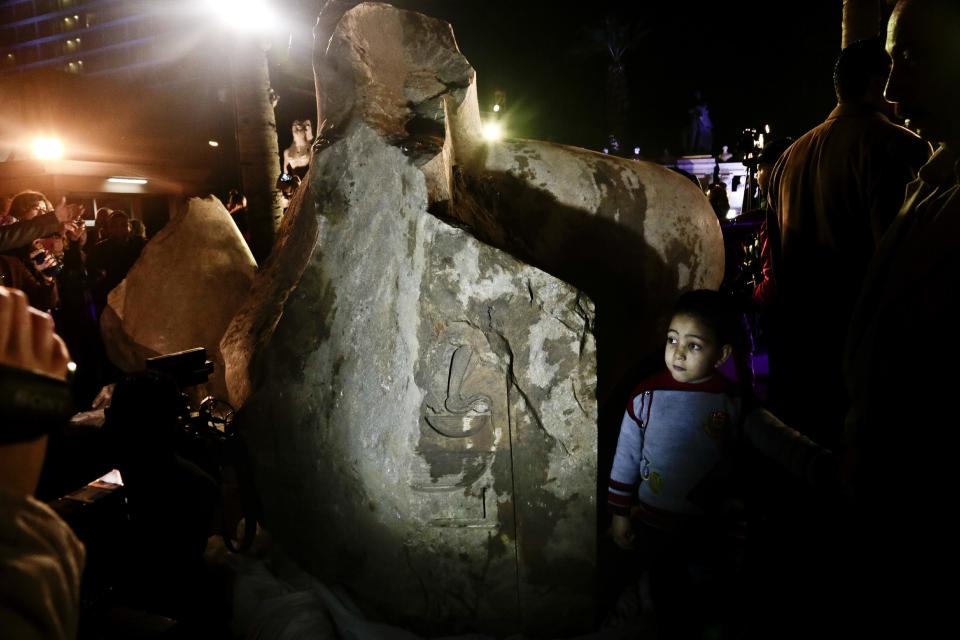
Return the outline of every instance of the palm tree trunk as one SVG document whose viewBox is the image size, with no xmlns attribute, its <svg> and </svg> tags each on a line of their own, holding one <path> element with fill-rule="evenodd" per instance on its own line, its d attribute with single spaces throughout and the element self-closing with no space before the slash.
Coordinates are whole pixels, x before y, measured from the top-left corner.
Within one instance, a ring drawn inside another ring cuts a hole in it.
<svg viewBox="0 0 960 640">
<path fill-rule="evenodd" d="M 845 48 L 856 41 L 881 35 L 884 13 L 882 9 L 883 0 L 843 0 L 842 35 L 841 48 Z"/>
<path fill-rule="evenodd" d="M 238 41 L 230 57 L 230 70 L 235 99 L 237 144 L 243 190 L 248 202 L 248 217 L 252 236 L 251 249 L 258 263 L 262 265 L 272 247 L 276 230 L 282 214 L 280 194 L 276 187 L 279 176 L 279 154 L 276 121 L 269 95 L 270 83 L 265 47 L 252 39 Z"/>
<path fill-rule="evenodd" d="M 625 135 L 627 115 L 629 108 L 629 83 L 624 65 L 618 61 L 611 61 L 607 66 L 605 79 L 606 97 L 606 110 L 608 129 L 608 133 L 613 135 L 621 145 L 625 144 Z"/>
</svg>

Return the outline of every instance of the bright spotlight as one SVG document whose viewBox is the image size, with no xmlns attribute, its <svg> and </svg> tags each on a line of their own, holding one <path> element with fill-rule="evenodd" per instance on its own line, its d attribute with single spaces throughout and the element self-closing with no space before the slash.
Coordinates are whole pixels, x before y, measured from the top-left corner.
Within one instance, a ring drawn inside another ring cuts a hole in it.
<svg viewBox="0 0 960 640">
<path fill-rule="evenodd" d="M 219 147 L 219 142 L 215 140 L 210 140 L 209 139 L 208 144 L 210 147 L 215 148 Z"/>
<path fill-rule="evenodd" d="M 482 131 L 484 139 L 491 142 L 499 140 L 503 138 L 503 130 L 500 124 L 495 122 L 488 122 L 483 127 Z"/>
<path fill-rule="evenodd" d="M 494 104 L 493 106 L 493 110 L 496 114 L 497 113 L 499 112 L 501 108 L 499 104 Z"/>
<path fill-rule="evenodd" d="M 727 220 L 735 219 L 738 215 L 736 210 L 732 208 L 730 209 L 729 209 L 725 216 Z"/>
<path fill-rule="evenodd" d="M 239 31 L 250 32 L 261 32 L 269 30 L 274 24 L 276 20 L 276 15 L 267 0 L 205 0 L 206 5 L 210 11 L 216 15 L 224 25 Z"/>
<path fill-rule="evenodd" d="M 36 138 L 33 142 L 32 148 L 33 154 L 37 159 L 44 160 L 49 160 L 60 159 L 63 155 L 63 147 L 61 143 L 58 139 L 50 137 Z"/>
</svg>

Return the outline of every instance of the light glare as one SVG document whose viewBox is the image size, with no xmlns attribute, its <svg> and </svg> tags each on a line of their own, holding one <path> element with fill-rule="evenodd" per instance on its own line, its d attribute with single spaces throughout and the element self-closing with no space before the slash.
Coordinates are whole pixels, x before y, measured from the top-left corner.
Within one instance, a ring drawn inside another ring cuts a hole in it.
<svg viewBox="0 0 960 640">
<path fill-rule="evenodd" d="M 500 124 L 495 122 L 488 122 L 483 127 L 483 136 L 485 140 L 493 142 L 502 139 L 503 135 L 503 130 Z"/>
<path fill-rule="evenodd" d="M 224 25 L 235 30 L 246 32 L 263 32 L 269 30 L 275 22 L 275 15 L 267 0 L 206 0 L 206 5 L 211 12 L 215 14 Z"/>
<path fill-rule="evenodd" d="M 34 155 L 37 159 L 44 160 L 60 159 L 63 155 L 63 147 L 60 141 L 56 138 L 45 137 L 43 138 L 36 138 L 33 142 L 32 150 Z"/>
</svg>

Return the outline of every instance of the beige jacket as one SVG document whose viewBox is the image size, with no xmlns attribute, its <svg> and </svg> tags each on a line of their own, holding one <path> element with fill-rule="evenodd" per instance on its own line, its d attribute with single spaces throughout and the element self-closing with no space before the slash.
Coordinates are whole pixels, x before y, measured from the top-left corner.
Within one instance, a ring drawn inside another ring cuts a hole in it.
<svg viewBox="0 0 960 640">
<path fill-rule="evenodd" d="M 46 505 L 30 497 L 16 497 L 0 492 L 0 637 L 22 640 L 43 639 L 58 640 L 75 638 L 77 631 L 80 585 L 85 553 L 84 548 L 67 525 Z"/>
</svg>

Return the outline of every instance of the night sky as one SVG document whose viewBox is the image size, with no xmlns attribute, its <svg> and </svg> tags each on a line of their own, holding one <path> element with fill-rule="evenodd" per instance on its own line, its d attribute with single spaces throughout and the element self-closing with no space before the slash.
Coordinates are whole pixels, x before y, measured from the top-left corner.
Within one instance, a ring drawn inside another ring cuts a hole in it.
<svg viewBox="0 0 960 640">
<path fill-rule="evenodd" d="M 831 76 L 833 61 L 839 51 L 842 0 L 815 0 L 800 3 L 742 0 L 728 3 L 692 1 L 653 2 L 597 1 L 586 3 L 536 0 L 398 0 L 391 4 L 417 10 L 451 22 L 460 47 L 477 71 L 482 111 L 490 108 L 495 88 L 506 91 L 510 137 L 536 138 L 600 150 L 608 134 L 604 104 L 604 78 L 608 57 L 594 45 L 588 30 L 600 28 L 607 15 L 647 33 L 625 57 L 631 95 L 625 148 L 641 147 L 642 155 L 655 160 L 665 148 L 678 152 L 680 134 L 696 89 L 701 91 L 713 117 L 715 145 L 734 144 L 743 128 L 770 125 L 774 136 L 799 135 L 820 122 L 834 105 Z M 282 145 L 289 143 L 288 125 L 294 111 L 309 109 L 302 94 L 293 94 L 277 109 Z M 315 4 L 304 0 L 301 11 L 310 12 Z M 301 87 L 309 69 L 300 68 Z M 274 79 L 283 94 L 284 77 Z"/>
</svg>

